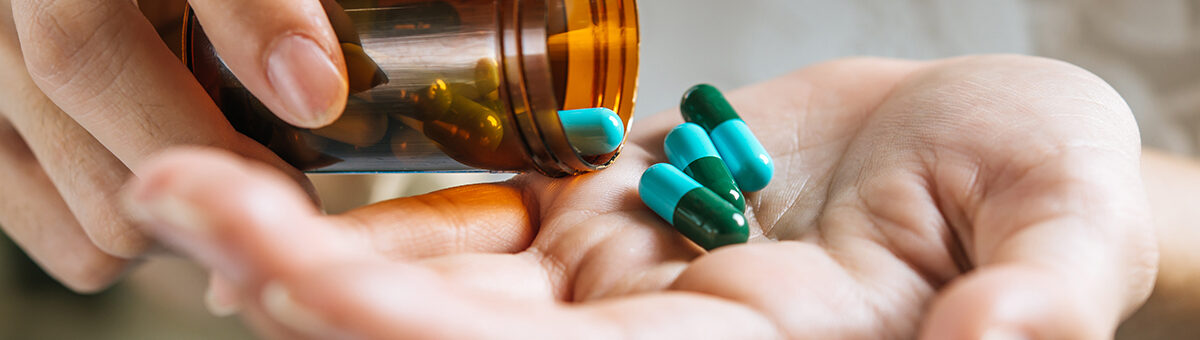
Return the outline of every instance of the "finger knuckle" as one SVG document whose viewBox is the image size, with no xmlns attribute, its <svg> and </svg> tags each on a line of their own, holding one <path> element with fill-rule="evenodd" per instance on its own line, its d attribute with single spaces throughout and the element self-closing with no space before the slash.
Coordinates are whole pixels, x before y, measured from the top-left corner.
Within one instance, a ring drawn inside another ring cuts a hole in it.
<svg viewBox="0 0 1200 340">
<path fill-rule="evenodd" d="M 101 252 L 93 251 L 74 259 L 69 263 L 65 263 L 59 272 L 58 279 L 67 287 L 78 293 L 93 293 L 101 291 L 109 286 L 123 273 L 126 261 L 109 256 Z"/>
<path fill-rule="evenodd" d="M 114 19 L 118 18 L 117 13 L 125 3 L 117 1 L 86 1 L 52 0 L 41 1 L 25 0 L 14 7 L 26 65 L 31 75 L 45 85 L 64 86 L 79 77 L 89 75 L 80 71 L 112 54 L 121 52 L 112 50 L 113 41 L 124 34 L 125 25 Z"/>
<path fill-rule="evenodd" d="M 93 242 L 101 251 L 112 256 L 123 258 L 135 258 L 145 253 L 151 243 L 148 237 L 115 212 L 120 210 L 112 206 L 107 205 L 92 209 L 93 211 L 84 215 L 98 217 L 82 223 L 85 229 L 90 231 Z"/>
</svg>

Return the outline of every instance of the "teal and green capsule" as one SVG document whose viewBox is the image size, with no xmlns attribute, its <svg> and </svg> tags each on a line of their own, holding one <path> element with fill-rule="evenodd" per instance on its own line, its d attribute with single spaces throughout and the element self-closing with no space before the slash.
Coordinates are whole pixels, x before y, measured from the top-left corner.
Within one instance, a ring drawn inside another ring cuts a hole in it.
<svg viewBox="0 0 1200 340">
<path fill-rule="evenodd" d="M 559 112 L 559 118 L 569 142 L 580 155 L 588 156 L 603 155 L 616 151 L 625 139 L 625 127 L 621 118 L 613 110 L 606 108 L 587 108 L 589 109 L 565 110 Z"/>
<path fill-rule="evenodd" d="M 689 89 L 682 99 L 681 111 L 685 120 L 699 125 L 707 131 L 714 145 L 740 187 L 743 191 L 752 192 L 765 188 L 775 174 L 773 161 L 760 142 L 728 102 L 719 90 L 710 85 L 702 84 Z"/>
<path fill-rule="evenodd" d="M 680 169 L 686 174 L 727 201 L 740 211 L 745 211 L 745 200 L 732 175 L 723 161 L 706 131 L 698 125 L 693 123 L 684 123 L 673 129 L 667 136 L 664 142 L 664 150 L 671 164 Z"/>
<path fill-rule="evenodd" d="M 639 184 L 639 194 L 645 204 L 674 227 L 682 234 L 703 248 L 710 250 L 727 245 L 745 243 L 749 236 L 748 221 L 741 211 L 670 164 L 661 163 L 652 166 L 644 172 Z"/>
</svg>

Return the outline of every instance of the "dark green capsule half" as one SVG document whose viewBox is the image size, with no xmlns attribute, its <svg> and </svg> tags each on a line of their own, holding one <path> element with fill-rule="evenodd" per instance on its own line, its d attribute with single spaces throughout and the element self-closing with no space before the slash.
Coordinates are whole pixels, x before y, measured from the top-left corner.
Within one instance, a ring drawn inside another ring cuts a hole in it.
<svg viewBox="0 0 1200 340">
<path fill-rule="evenodd" d="M 686 174 L 730 203 L 740 211 L 745 211 L 746 204 L 742 193 L 725 163 L 720 157 L 718 152 L 706 131 L 697 124 L 689 123 L 684 123 L 673 129 L 666 137 L 664 143 L 664 150 L 671 164 L 680 169 Z"/>
<path fill-rule="evenodd" d="M 679 202 L 673 217 L 675 222 L 674 226 L 684 235 L 706 249 L 710 250 L 726 245 L 739 244 L 747 242 L 749 233 L 747 221 L 743 214 L 714 193 L 702 187 L 694 189 L 683 196 Z M 713 202 L 720 202 L 719 206 Z"/>
<path fill-rule="evenodd" d="M 670 164 L 657 164 L 652 166 L 643 174 L 639 186 L 639 194 L 644 202 L 655 212 L 670 223 L 682 234 L 703 248 L 710 250 L 727 245 L 745 243 L 748 239 L 749 232 L 748 223 L 742 212 Z"/>
<path fill-rule="evenodd" d="M 746 203 L 742 194 L 722 160 L 716 157 L 705 157 L 696 160 L 682 170 L 684 173 L 703 185 L 728 202 L 740 211 L 745 211 Z"/>
<path fill-rule="evenodd" d="M 741 118 L 719 90 L 709 84 L 701 84 L 693 87 L 686 92 L 681 103 L 681 111 L 685 121 L 698 124 L 707 131 L 712 131 L 721 124 L 729 120 Z"/>
</svg>

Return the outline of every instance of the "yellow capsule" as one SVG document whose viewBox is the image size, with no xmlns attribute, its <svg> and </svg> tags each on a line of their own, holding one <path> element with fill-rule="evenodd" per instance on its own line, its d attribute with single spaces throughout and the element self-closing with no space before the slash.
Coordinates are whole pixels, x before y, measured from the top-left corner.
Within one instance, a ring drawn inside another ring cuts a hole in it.
<svg viewBox="0 0 1200 340">
<path fill-rule="evenodd" d="M 492 91 L 485 95 L 483 100 L 488 101 L 498 101 L 499 99 L 499 90 L 497 89 Z"/>
<path fill-rule="evenodd" d="M 365 52 L 361 46 L 351 43 L 340 43 L 346 64 L 348 76 L 350 93 L 358 93 L 366 91 L 388 82 L 388 78 L 386 74 L 372 58 Z"/>
<path fill-rule="evenodd" d="M 468 139 L 487 150 L 496 150 L 505 134 L 500 115 L 495 110 L 468 99 L 456 96 L 452 104 L 451 109 L 453 116 L 450 120 L 467 130 Z"/>
<path fill-rule="evenodd" d="M 455 95 L 464 97 L 473 101 L 482 100 L 482 93 L 479 89 L 472 85 L 467 83 L 450 83 L 449 86 L 450 91 Z"/>
<path fill-rule="evenodd" d="M 340 118 L 330 125 L 322 128 L 311 130 L 313 134 L 358 147 L 364 147 L 376 144 L 382 140 L 387 131 L 388 120 L 386 114 L 373 112 L 362 103 L 352 100 L 347 103 L 347 109 Z"/>
<path fill-rule="evenodd" d="M 437 79 L 429 86 L 418 90 L 404 93 L 404 97 L 407 102 L 413 105 L 412 109 L 400 111 L 388 112 L 395 119 L 410 118 L 424 121 L 437 118 L 445 113 L 449 110 L 453 100 L 452 93 L 447 84 L 442 79 Z"/>
<path fill-rule="evenodd" d="M 478 61 L 475 70 L 475 86 L 479 91 L 481 93 L 491 93 L 499 88 L 500 80 L 500 76 L 497 62 L 491 58 L 483 58 Z"/>
<path fill-rule="evenodd" d="M 469 151 L 464 149 L 475 149 L 493 151 L 498 148 L 504 136 L 504 127 L 500 115 L 493 110 L 489 108 L 462 96 L 455 95 L 453 103 L 449 112 L 442 116 L 425 122 L 423 129 L 426 135 L 446 148 L 451 149 L 457 149 L 465 153 Z"/>
</svg>

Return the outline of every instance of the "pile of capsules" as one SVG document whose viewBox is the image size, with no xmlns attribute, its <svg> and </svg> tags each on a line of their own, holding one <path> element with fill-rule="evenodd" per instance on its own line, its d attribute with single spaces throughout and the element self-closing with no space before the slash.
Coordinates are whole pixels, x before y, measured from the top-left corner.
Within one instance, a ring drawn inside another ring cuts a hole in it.
<svg viewBox="0 0 1200 340">
<path fill-rule="evenodd" d="M 726 245 L 745 243 L 749 236 L 748 222 L 744 214 L 746 204 L 742 193 L 758 191 L 766 187 L 774 175 L 774 163 L 764 148 L 719 90 L 709 85 L 698 85 L 688 90 L 681 101 L 681 112 L 686 122 L 674 128 L 664 140 L 665 152 L 671 164 L 656 164 L 648 168 L 641 178 L 638 191 L 643 202 L 685 236 L 703 248 L 710 250 Z"/>
</svg>

